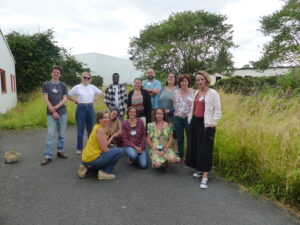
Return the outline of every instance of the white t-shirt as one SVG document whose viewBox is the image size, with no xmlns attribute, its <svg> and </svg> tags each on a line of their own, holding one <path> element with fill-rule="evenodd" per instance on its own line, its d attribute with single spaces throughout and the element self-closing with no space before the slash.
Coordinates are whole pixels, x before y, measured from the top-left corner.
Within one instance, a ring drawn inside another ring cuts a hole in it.
<svg viewBox="0 0 300 225">
<path fill-rule="evenodd" d="M 77 96 L 78 103 L 92 103 L 94 102 L 94 98 L 95 94 L 100 94 L 102 93 L 100 89 L 99 89 L 95 86 L 91 84 L 90 84 L 86 86 L 82 85 L 83 84 L 79 84 L 75 86 L 68 92 L 69 97 L 70 96 Z"/>
<path fill-rule="evenodd" d="M 119 85 L 113 85 L 113 89 L 115 90 L 115 106 L 118 107 L 119 107 L 119 96 L 118 91 L 119 93 L 118 86 Z"/>
</svg>

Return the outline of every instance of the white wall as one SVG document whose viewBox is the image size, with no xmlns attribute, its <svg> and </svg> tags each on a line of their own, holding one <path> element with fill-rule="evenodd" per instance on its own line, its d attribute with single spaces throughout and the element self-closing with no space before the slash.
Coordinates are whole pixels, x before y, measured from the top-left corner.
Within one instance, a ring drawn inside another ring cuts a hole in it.
<svg viewBox="0 0 300 225">
<path fill-rule="evenodd" d="M 16 75 L 15 70 L 15 62 L 10 50 L 4 37 L 0 29 L 0 69 L 4 70 L 6 75 L 6 90 L 7 90 L 6 94 L 2 94 L 2 90 L 1 90 L 0 91 L 0 113 L 4 113 L 15 106 L 17 103 L 17 93 L 12 91 L 11 84 L 11 74 L 15 76 Z M 0 78 L 0 89 L 1 89 L 1 80 Z"/>
<path fill-rule="evenodd" d="M 129 59 L 125 59 L 96 53 L 88 53 L 84 54 L 75 54 L 74 56 L 77 60 L 82 62 L 86 64 L 91 70 L 92 75 L 96 74 L 102 76 L 104 80 L 104 85 L 112 84 L 112 73 L 119 73 L 120 77 L 120 83 L 133 83 L 134 78 L 139 77 L 144 74 L 143 72 L 136 70 L 132 63 Z"/>
<path fill-rule="evenodd" d="M 279 67 L 277 68 L 273 67 L 275 68 L 270 68 L 263 71 L 252 69 L 235 69 L 232 76 L 237 76 L 248 77 L 246 76 L 253 77 L 272 76 L 281 76 L 287 74 L 290 70 L 292 68 L 286 67 Z M 212 77 L 212 84 L 214 84 L 216 80 L 216 77 L 221 77 L 221 79 L 226 78 L 226 77 L 221 74 L 214 74 Z"/>
</svg>

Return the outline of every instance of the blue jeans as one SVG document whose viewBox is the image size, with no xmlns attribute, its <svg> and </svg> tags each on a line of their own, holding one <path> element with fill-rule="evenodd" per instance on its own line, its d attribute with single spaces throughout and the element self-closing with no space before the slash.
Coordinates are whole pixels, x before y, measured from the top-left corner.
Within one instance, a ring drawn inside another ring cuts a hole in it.
<svg viewBox="0 0 300 225">
<path fill-rule="evenodd" d="M 77 148 L 78 150 L 82 150 L 83 148 L 83 141 L 84 131 L 85 127 L 86 127 L 88 138 L 94 126 L 94 109 L 93 104 L 78 104 L 77 107 L 76 112 L 77 132 Z"/>
<path fill-rule="evenodd" d="M 112 173 L 114 168 L 115 167 L 117 162 L 123 155 L 123 149 L 121 148 L 112 148 L 106 152 L 102 152 L 100 156 L 98 158 L 91 162 L 85 163 L 87 162 L 83 162 L 83 165 L 89 169 L 89 170 L 96 171 L 101 170 L 107 173 Z"/>
<path fill-rule="evenodd" d="M 179 118 L 181 117 L 174 116 L 173 121 L 174 128 L 176 133 L 178 146 L 178 153 L 179 157 L 183 159 L 184 157 L 184 129 L 186 132 L 186 137 L 189 137 L 190 133 L 189 130 L 188 119 L 186 118 Z"/>
<path fill-rule="evenodd" d="M 64 147 L 64 138 L 66 129 L 67 121 L 67 114 L 61 114 L 63 115 L 59 115 L 59 119 L 58 120 L 54 119 L 52 115 L 48 115 L 48 130 L 46 140 L 46 145 L 44 150 L 44 154 L 46 158 L 51 158 L 52 156 L 52 148 L 54 141 L 55 133 L 57 130 L 58 134 L 57 151 L 60 152 L 62 152 Z"/>
<path fill-rule="evenodd" d="M 124 151 L 125 151 L 125 153 L 129 158 L 131 161 L 135 161 L 137 162 L 139 167 L 143 169 L 146 169 L 148 166 L 147 157 L 147 153 L 145 149 L 141 151 L 143 152 L 142 153 L 138 153 L 134 148 L 130 147 L 126 147 Z"/>
</svg>

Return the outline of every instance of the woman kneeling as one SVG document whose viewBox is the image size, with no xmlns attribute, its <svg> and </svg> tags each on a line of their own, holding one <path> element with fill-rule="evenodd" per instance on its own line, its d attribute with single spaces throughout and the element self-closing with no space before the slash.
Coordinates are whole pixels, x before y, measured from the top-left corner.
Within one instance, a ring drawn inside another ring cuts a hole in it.
<svg viewBox="0 0 300 225">
<path fill-rule="evenodd" d="M 132 163 L 136 164 L 141 168 L 146 169 L 147 167 L 147 153 L 145 149 L 146 135 L 146 133 L 144 123 L 141 119 L 137 118 L 137 111 L 135 107 L 131 106 L 130 106 L 127 111 L 127 115 L 128 119 L 122 122 L 122 136 L 123 144 L 125 148 L 125 154 L 129 157 L 129 161 L 131 165 Z"/>
<path fill-rule="evenodd" d="M 112 173 L 115 166 L 117 162 L 123 154 L 123 150 L 120 148 L 114 148 L 108 149 L 109 142 L 108 144 L 106 133 L 105 135 L 105 128 L 110 119 L 108 112 L 97 112 L 96 123 L 98 123 L 94 126 L 87 143 L 82 153 L 82 161 L 83 165 L 80 166 L 77 172 L 79 177 L 84 178 L 88 172 L 98 172 L 98 179 L 102 180 L 103 179 L 114 179 L 116 176 Z"/>
<path fill-rule="evenodd" d="M 154 110 L 154 119 L 153 117 L 154 122 L 148 124 L 147 131 L 148 135 L 147 138 L 147 142 L 150 147 L 149 154 L 152 161 L 152 167 L 159 168 L 163 166 L 166 167 L 168 163 L 176 163 L 179 161 L 179 157 L 177 155 L 171 147 L 173 140 L 173 130 L 172 125 L 165 121 L 164 120 L 165 116 L 165 112 L 162 108 L 158 108 Z"/>
</svg>

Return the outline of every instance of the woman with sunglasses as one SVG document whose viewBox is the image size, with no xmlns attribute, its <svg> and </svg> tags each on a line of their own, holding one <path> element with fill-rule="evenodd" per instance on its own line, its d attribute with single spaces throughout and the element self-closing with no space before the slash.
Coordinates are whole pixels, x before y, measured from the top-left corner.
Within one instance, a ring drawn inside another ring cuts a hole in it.
<svg viewBox="0 0 300 225">
<path fill-rule="evenodd" d="M 94 110 L 93 103 L 99 99 L 102 94 L 101 90 L 95 86 L 91 84 L 91 76 L 89 72 L 84 72 L 81 77 L 82 79 L 82 83 L 75 86 L 68 92 L 68 99 L 76 103 L 77 105 L 76 113 L 77 133 L 77 149 L 76 153 L 81 154 L 83 147 L 83 140 L 84 130 L 86 126 L 88 138 L 94 126 Z M 72 98 L 71 96 L 76 96 L 77 99 Z"/>
</svg>

